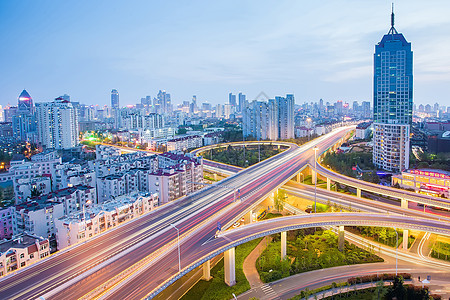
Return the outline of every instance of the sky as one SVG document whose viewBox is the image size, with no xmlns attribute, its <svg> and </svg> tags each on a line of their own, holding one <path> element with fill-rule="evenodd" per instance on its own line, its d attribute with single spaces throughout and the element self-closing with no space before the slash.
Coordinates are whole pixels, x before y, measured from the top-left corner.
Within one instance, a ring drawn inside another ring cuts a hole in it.
<svg viewBox="0 0 450 300">
<path fill-rule="evenodd" d="M 237 93 L 242 91 L 250 101 L 262 92 L 272 97 L 294 92 L 297 104 L 321 99 L 325 101 L 372 101 L 373 61 L 374 46 L 390 28 L 391 1 L 382 0 L 264 1 L 229 0 L 225 1 L 83 1 L 25 1 L 3 0 L 0 5 L 0 105 L 17 104 L 17 96 L 25 88 L 36 102 L 49 101 L 63 94 L 69 94 L 72 100 L 88 104 L 110 105 L 110 90 L 117 89 L 120 94 L 120 105 L 133 104 L 148 95 L 155 97 L 159 90 L 165 90 L 171 94 L 173 103 L 180 103 L 197 95 L 198 102 L 226 103 L 229 92 Z M 395 2 L 395 27 L 411 42 L 414 55 L 414 104 L 436 103 L 450 107 L 450 1 L 444 0 L 421 1 L 403 0 Z"/>
</svg>

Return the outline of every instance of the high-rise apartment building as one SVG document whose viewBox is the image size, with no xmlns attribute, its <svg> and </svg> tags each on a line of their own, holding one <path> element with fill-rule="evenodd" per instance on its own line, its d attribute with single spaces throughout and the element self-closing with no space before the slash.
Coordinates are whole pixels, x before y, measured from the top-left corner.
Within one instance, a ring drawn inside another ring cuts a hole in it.
<svg viewBox="0 0 450 300">
<path fill-rule="evenodd" d="M 287 94 L 286 97 L 275 97 L 275 99 L 277 106 L 278 113 L 277 117 L 278 121 L 278 139 L 282 139 L 281 140 L 294 138 L 294 108 L 295 100 L 293 94 Z"/>
<path fill-rule="evenodd" d="M 243 112 L 246 106 L 246 95 L 241 93 L 241 91 L 238 95 L 238 110 L 239 112 Z"/>
<path fill-rule="evenodd" d="M 294 95 L 289 94 L 284 97 L 276 97 L 267 101 L 259 101 L 255 100 L 248 104 L 243 112 L 243 133 L 245 137 L 251 136 L 258 140 L 274 140 L 294 138 Z"/>
<path fill-rule="evenodd" d="M 235 108 L 236 108 L 236 95 L 235 95 L 231 93 L 229 93 L 229 99 L 228 104 L 229 104 Z"/>
<path fill-rule="evenodd" d="M 26 90 L 23 90 L 19 96 L 18 101 L 18 105 L 17 110 L 12 117 L 12 122 L 13 136 L 19 140 L 26 141 L 35 142 L 36 132 L 36 120 L 34 112 L 34 107 L 32 98 Z"/>
<path fill-rule="evenodd" d="M 154 112 L 161 114 L 167 114 L 172 112 L 171 95 L 165 91 L 160 90 L 158 93 L 156 98 L 154 98 L 154 102 L 153 104 L 154 108 Z"/>
<path fill-rule="evenodd" d="M 250 103 L 243 113 L 243 131 L 244 137 L 252 137 L 258 140 L 278 140 L 278 129 L 277 106 L 275 100 L 272 99 L 268 101 L 259 101 L 255 100 Z"/>
<path fill-rule="evenodd" d="M 70 102 L 59 97 L 52 102 L 48 102 L 36 103 L 36 116 L 38 128 L 38 139 L 42 146 L 47 148 L 64 149 L 68 149 L 77 146 L 79 143 L 79 135 L 77 111 Z"/>
<path fill-rule="evenodd" d="M 391 19 L 391 27 L 389 31 L 375 47 L 374 60 L 374 103 L 373 107 L 374 121 L 374 138 L 373 163 L 379 168 L 395 172 L 403 171 L 409 167 L 410 137 L 410 129 L 412 121 L 413 91 L 413 53 L 411 50 L 411 43 L 406 41 L 405 37 L 394 28 L 394 13 L 392 10 Z"/>
<path fill-rule="evenodd" d="M 115 89 L 114 88 L 111 92 L 111 107 L 114 108 L 119 108 L 119 92 Z"/>
</svg>

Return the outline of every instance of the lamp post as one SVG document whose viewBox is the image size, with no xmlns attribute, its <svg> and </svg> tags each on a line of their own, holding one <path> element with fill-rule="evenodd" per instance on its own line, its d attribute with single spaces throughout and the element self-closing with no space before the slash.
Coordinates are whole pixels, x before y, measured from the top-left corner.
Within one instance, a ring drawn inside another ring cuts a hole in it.
<svg viewBox="0 0 450 300">
<path fill-rule="evenodd" d="M 181 272 L 181 261 L 180 252 L 179 235 L 179 230 L 175 225 L 171 224 L 169 225 L 176 230 L 177 230 L 177 238 L 178 252 L 178 256 L 179 268 L 179 272 Z"/>
<path fill-rule="evenodd" d="M 398 269 L 398 233 L 396 228 L 394 226 L 394 229 L 396 233 L 396 275 L 397 277 Z"/>
<path fill-rule="evenodd" d="M 315 186 L 314 203 L 314 213 L 316 213 L 316 202 L 317 190 L 317 170 L 316 166 L 317 162 L 317 152 L 319 148 L 316 145 L 313 149 L 315 154 L 314 155 L 314 169 L 315 174 L 314 179 Z"/>
</svg>

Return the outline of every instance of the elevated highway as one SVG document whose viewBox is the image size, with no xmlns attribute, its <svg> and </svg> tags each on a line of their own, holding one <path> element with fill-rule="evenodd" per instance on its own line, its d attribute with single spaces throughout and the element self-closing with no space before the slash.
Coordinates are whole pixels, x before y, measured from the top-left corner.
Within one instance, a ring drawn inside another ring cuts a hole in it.
<svg viewBox="0 0 450 300">
<path fill-rule="evenodd" d="M 205 242 L 192 240 L 184 249 L 181 256 L 186 258 L 184 259 L 185 266 L 180 273 L 177 272 L 161 284 L 155 287 L 155 284 L 149 284 L 147 288 L 154 291 L 148 295 L 150 298 L 154 296 L 159 292 L 185 274 L 212 258 L 221 253 L 228 251 L 234 252 L 234 247 L 257 238 L 286 231 L 312 227 L 335 226 L 367 226 L 390 227 L 405 228 L 412 229 L 450 236 L 450 228 L 449 223 L 421 218 L 414 218 L 406 216 L 364 213 L 327 213 L 325 214 L 314 214 L 283 217 L 255 223 L 224 232 L 217 238 L 212 238 Z M 126 294 L 118 293 L 110 297 L 125 296 Z M 225 265 L 230 263 L 230 267 L 233 263 L 227 262 L 227 253 L 225 253 Z M 228 260 L 234 260 L 233 254 L 228 254 Z M 225 277 L 230 276 L 227 272 L 227 267 L 225 267 Z M 235 272 L 229 268 L 230 273 Z"/>
<path fill-rule="evenodd" d="M 147 294 L 146 283 L 151 282 L 157 285 L 178 271 L 177 252 L 170 251 L 176 240 L 176 232 L 168 224 L 174 224 L 179 228 L 181 237 L 189 235 L 188 242 L 197 241 L 205 242 L 216 231 L 217 223 L 225 224 L 248 207 L 294 176 L 299 168 L 306 164 L 313 152 L 312 147 L 317 146 L 326 148 L 336 143 L 350 129 L 347 127 L 338 129 L 307 144 L 300 147 L 294 146 L 279 154 L 244 170 L 220 183 L 240 188 L 241 202 L 233 203 L 233 191 L 215 188 L 213 185 L 181 199 L 171 202 L 140 218 L 109 231 L 91 240 L 56 254 L 38 263 L 0 279 L 0 299 L 33 299 L 43 295 L 46 299 L 73 299 L 82 297 L 99 288 L 103 288 L 105 283 L 115 279 L 120 274 L 146 259 L 151 261 L 150 272 L 136 278 L 128 287 L 135 286 L 134 290 L 128 293 L 129 298 L 141 293 Z"/>
<path fill-rule="evenodd" d="M 360 180 L 340 174 L 326 168 L 319 163 L 317 163 L 317 173 L 327 178 L 327 182 L 330 180 L 355 188 L 359 194 L 363 191 L 399 199 L 403 202 L 401 206 L 407 207 L 409 201 L 450 210 L 450 200 L 446 199 L 428 196 L 405 190 L 401 190 L 394 188 L 380 185 Z M 315 168 L 313 163 L 309 166 L 313 169 Z"/>
</svg>

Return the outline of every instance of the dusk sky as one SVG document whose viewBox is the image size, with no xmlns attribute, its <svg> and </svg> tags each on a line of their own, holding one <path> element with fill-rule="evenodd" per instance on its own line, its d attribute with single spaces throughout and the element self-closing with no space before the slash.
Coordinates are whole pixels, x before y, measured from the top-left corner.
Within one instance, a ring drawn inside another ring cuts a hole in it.
<svg viewBox="0 0 450 300">
<path fill-rule="evenodd" d="M 17 104 L 17 97 L 25 87 L 35 101 L 48 101 L 67 92 L 73 100 L 88 104 L 110 104 L 110 91 L 114 88 L 119 90 L 121 105 L 138 103 L 145 95 L 155 96 L 159 89 L 170 92 L 174 103 L 190 100 L 195 93 L 199 102 L 225 103 L 229 92 L 237 93 L 241 90 L 251 101 L 262 91 L 271 97 L 294 92 L 297 104 L 322 98 L 326 101 L 372 101 L 373 61 L 374 46 L 389 29 L 391 1 L 220 1 L 0 1 L 0 105 Z M 450 105 L 450 1 L 395 1 L 396 28 L 411 42 L 414 55 L 414 103 Z"/>
</svg>

